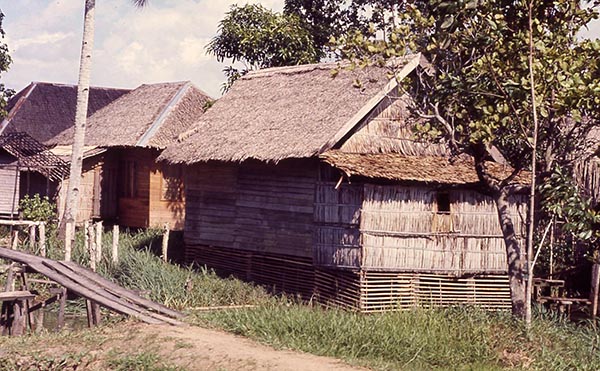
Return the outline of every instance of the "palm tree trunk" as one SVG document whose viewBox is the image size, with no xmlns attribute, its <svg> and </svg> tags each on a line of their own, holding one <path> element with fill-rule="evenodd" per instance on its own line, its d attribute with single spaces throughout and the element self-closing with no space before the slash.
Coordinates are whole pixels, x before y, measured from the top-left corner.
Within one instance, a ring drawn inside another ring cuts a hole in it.
<svg viewBox="0 0 600 371">
<path fill-rule="evenodd" d="M 92 61 L 92 55 L 94 32 L 94 20 L 95 0 L 85 0 L 84 20 L 84 24 L 78 83 L 74 133 L 70 169 L 70 174 L 66 208 L 64 218 L 66 225 L 72 228 L 70 232 L 66 234 L 73 242 L 74 238 L 74 228 L 79 207 L 83 154 L 88 106 L 89 89 Z"/>
</svg>

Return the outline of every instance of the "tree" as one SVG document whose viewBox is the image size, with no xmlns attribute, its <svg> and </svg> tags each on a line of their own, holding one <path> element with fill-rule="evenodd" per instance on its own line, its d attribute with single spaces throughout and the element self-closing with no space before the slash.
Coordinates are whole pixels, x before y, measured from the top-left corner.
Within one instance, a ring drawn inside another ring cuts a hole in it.
<svg viewBox="0 0 600 371">
<path fill-rule="evenodd" d="M 4 42 L 0 42 L 0 74 L 7 71 L 12 61 L 9 54 L 8 47 Z M 5 109 L 7 102 L 10 97 L 14 92 L 11 90 L 6 88 L 4 84 L 0 82 L 0 118 L 4 117 L 7 113 Z M 4 15 L 0 9 L 0 37 L 4 39 L 5 33 L 2 26 Z"/>
<path fill-rule="evenodd" d="M 94 29 L 95 0 L 85 0 L 84 7 L 84 22 L 78 82 L 74 134 L 72 149 L 70 169 L 69 188 L 68 187 L 66 208 L 64 216 L 64 223 L 66 239 L 66 260 L 70 259 L 70 247 L 74 240 L 75 222 L 79 207 L 79 191 L 81 180 L 83 156 L 83 150 L 85 139 L 85 132 L 88 108 L 88 102 L 92 61 Z M 141 7 L 147 4 L 148 0 L 131 0 L 134 5 Z"/>
<path fill-rule="evenodd" d="M 208 53 L 215 55 L 220 63 L 229 58 L 233 64 L 240 62 L 245 66 L 241 71 L 232 65 L 223 69 L 229 80 L 222 89 L 226 91 L 235 79 L 252 69 L 318 62 L 321 52 L 315 48 L 311 35 L 297 16 L 275 13 L 259 5 L 247 5 L 240 7 L 233 5 L 219 25 L 219 32 L 207 46 Z"/>
<path fill-rule="evenodd" d="M 600 42 L 577 39 L 578 31 L 597 15 L 595 8 L 582 6 L 578 0 L 538 1 L 530 3 L 524 0 L 462 0 L 450 2 L 436 0 L 423 5 L 407 1 L 401 2 L 406 11 L 395 18 L 395 25 L 385 40 L 373 40 L 356 33 L 344 38 L 341 54 L 362 64 L 377 63 L 409 53 L 420 52 L 429 60 L 433 68 L 419 73 L 407 90 L 414 96 L 414 112 L 429 121 L 417 128 L 420 132 L 444 138 L 456 154 L 467 153 L 473 156 L 477 173 L 483 190 L 494 199 L 506 247 L 513 314 L 524 319 L 527 312 L 526 282 L 530 278 L 526 262 L 526 252 L 519 242 L 513 221 L 507 211 L 509 197 L 518 186 L 514 181 L 519 171 L 530 168 L 532 159 L 538 167 L 538 177 L 548 176 L 556 166 L 569 167 L 587 147 L 590 132 L 598 123 L 600 112 Z M 504 160 L 516 170 L 507 179 L 496 179 L 486 170 L 486 160 L 492 158 Z M 539 115 L 539 132 L 537 136 L 537 154 L 534 158 L 534 117 L 535 112 Z M 528 220 L 529 227 L 533 228 L 533 220 Z M 531 6 L 531 33 L 529 16 Z"/>
</svg>

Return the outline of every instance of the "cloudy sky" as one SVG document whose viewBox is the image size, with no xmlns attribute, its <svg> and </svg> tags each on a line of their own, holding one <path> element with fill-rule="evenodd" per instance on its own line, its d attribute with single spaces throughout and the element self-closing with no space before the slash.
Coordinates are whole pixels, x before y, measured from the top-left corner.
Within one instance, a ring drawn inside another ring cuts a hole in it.
<svg viewBox="0 0 600 371">
<path fill-rule="evenodd" d="M 133 88 L 143 83 L 190 80 L 213 97 L 218 97 L 223 80 L 222 65 L 211 56 L 206 55 L 204 47 L 215 34 L 219 21 L 233 3 L 259 2 L 268 8 L 278 11 L 282 10 L 284 0 L 150 0 L 150 5 L 143 9 L 135 9 L 129 0 L 98 0 L 96 6 L 96 29 L 92 78 L 93 85 Z M 83 0 L 0 0 L 0 8 L 5 14 L 4 27 L 13 62 L 10 71 L 1 77 L 4 83 L 15 90 L 20 90 L 32 81 L 76 83 L 82 30 Z M 600 22 L 595 22 L 585 36 L 600 37 Z"/>
</svg>

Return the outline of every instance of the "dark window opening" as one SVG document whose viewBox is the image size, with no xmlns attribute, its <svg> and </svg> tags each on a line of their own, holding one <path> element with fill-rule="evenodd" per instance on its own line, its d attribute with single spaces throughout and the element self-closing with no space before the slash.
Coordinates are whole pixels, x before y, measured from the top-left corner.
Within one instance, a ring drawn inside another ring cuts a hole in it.
<svg viewBox="0 0 600 371">
<path fill-rule="evenodd" d="M 449 214 L 450 212 L 450 198 L 448 193 L 446 192 L 438 192 L 436 196 L 437 207 L 437 211 L 438 213 Z"/>
</svg>

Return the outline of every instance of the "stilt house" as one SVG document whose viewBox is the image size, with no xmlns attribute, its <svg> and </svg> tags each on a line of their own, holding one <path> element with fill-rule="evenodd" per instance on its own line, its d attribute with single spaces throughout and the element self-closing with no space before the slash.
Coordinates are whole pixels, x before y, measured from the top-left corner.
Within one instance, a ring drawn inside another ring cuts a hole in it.
<svg viewBox="0 0 600 371">
<path fill-rule="evenodd" d="M 266 69 L 250 73 L 236 82 L 228 93 L 214 104 L 181 141 L 168 147 L 158 160 L 188 165 L 186 182 L 185 255 L 188 261 L 208 265 L 225 274 L 232 274 L 289 292 L 296 293 L 364 311 L 375 311 L 424 305 L 472 304 L 492 308 L 510 308 L 505 249 L 495 206 L 491 198 L 479 192 L 478 178 L 469 159 L 451 159 L 443 143 L 426 143 L 413 136 L 407 96 L 400 93 L 398 82 L 424 63 L 418 55 L 406 60 L 396 79 L 389 79 L 386 69 L 337 70 L 337 64 L 322 64 Z M 518 194 L 511 201 L 510 212 L 522 239 L 524 234 L 524 201 Z M 488 166 L 497 177 L 506 177 L 512 170 L 491 162 Z"/>
<path fill-rule="evenodd" d="M 168 222 L 172 230 L 182 229 L 185 209 L 182 166 L 155 162 L 156 158 L 167 145 L 171 143 L 194 122 L 198 121 L 211 98 L 189 82 L 144 84 L 99 110 L 90 117 L 87 123 L 85 145 L 90 153 L 84 161 L 84 172 L 82 182 L 82 208 L 77 220 L 82 221 L 92 218 L 113 219 L 123 226 L 134 227 L 161 226 Z M 70 155 L 70 146 L 73 136 L 73 128 L 69 128 L 50 141 L 58 146 L 54 149 Z M 66 193 L 66 183 L 60 191 Z"/>
</svg>

